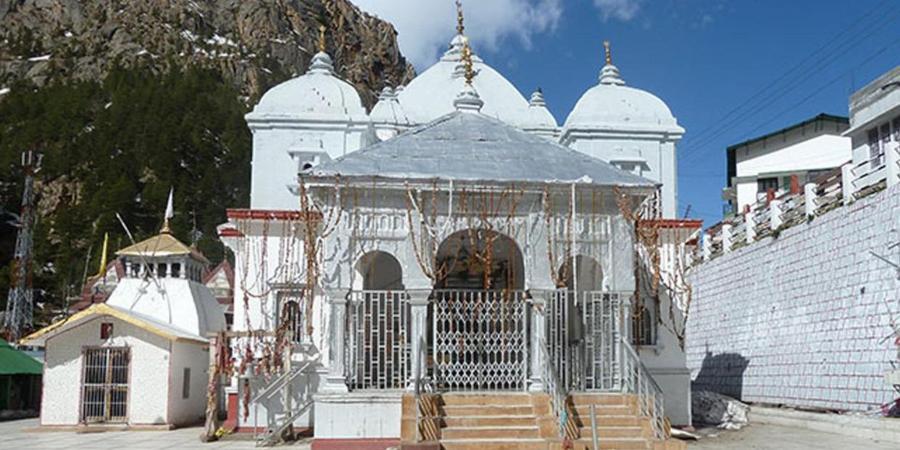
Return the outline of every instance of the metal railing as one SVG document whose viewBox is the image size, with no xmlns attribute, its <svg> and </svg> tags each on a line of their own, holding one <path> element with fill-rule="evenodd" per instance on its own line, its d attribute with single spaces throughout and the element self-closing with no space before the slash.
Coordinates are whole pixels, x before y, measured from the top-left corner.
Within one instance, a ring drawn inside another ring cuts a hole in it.
<svg viewBox="0 0 900 450">
<path fill-rule="evenodd" d="M 568 402 L 569 388 L 561 383 L 559 376 L 560 372 L 555 365 L 555 360 L 549 356 L 547 343 L 541 338 L 539 346 L 542 358 L 544 359 L 543 370 L 543 381 L 545 384 L 545 389 L 550 398 L 553 412 L 557 420 L 558 433 L 560 438 L 575 440 L 579 438 L 579 431 L 574 419 L 574 413 L 570 410 Z"/>
<path fill-rule="evenodd" d="M 632 293 L 624 292 L 592 291 L 575 293 L 567 290 L 558 290 L 549 292 L 547 300 L 547 351 L 564 387 L 574 390 L 590 390 L 613 391 L 619 389 L 618 363 L 618 348 L 617 343 L 624 330 L 624 302 L 629 300 Z"/>
<path fill-rule="evenodd" d="M 407 294 L 402 291 L 354 291 L 350 293 L 347 309 L 347 323 L 346 352 L 348 376 L 348 384 L 351 389 L 404 389 L 411 378 L 411 358 L 410 307 Z"/>
<path fill-rule="evenodd" d="M 282 434 L 297 419 L 313 405 L 312 392 L 308 387 L 305 391 L 296 391 L 292 388 L 299 377 L 308 375 L 309 369 L 319 361 L 319 356 L 313 359 L 305 361 L 300 365 L 284 372 L 265 383 L 251 400 L 254 407 L 254 440 L 258 446 L 273 445 L 282 439 Z M 266 409 L 266 428 L 262 433 L 258 423 L 259 405 L 264 405 Z M 278 393 L 282 394 L 280 398 L 275 397 Z M 277 404 L 272 400 L 280 400 Z"/>
<path fill-rule="evenodd" d="M 636 351 L 624 337 L 620 342 L 622 361 L 622 374 L 623 392 L 635 394 L 639 410 L 642 416 L 650 418 L 650 422 L 655 438 L 659 440 L 668 439 L 664 411 L 664 401 L 662 390 L 644 365 Z"/>
</svg>

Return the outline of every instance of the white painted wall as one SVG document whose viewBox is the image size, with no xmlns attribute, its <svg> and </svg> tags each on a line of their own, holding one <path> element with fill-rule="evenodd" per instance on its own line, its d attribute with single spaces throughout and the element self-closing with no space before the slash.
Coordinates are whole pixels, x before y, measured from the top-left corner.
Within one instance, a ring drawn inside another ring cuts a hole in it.
<svg viewBox="0 0 900 450">
<path fill-rule="evenodd" d="M 169 341 L 111 317 L 95 318 L 47 341 L 46 349 L 41 420 L 41 425 L 78 425 L 80 418 L 80 407 L 82 371 L 82 351 L 84 347 L 131 347 L 131 365 L 129 377 L 128 423 L 132 425 L 157 424 L 166 424 L 167 408 L 167 398 L 170 348 Z M 113 322 L 113 336 L 107 340 L 100 340 L 100 327 L 103 322 Z"/>
<path fill-rule="evenodd" d="M 202 423 L 204 419 L 208 395 L 207 388 L 209 376 L 209 351 L 208 346 L 190 342 L 174 342 L 170 366 L 168 396 L 168 420 L 170 424 L 182 426 Z M 184 368 L 190 368 L 190 385 L 188 398 L 183 398 Z"/>
<path fill-rule="evenodd" d="M 676 143 L 681 136 L 666 136 L 656 133 L 630 134 L 622 132 L 609 133 L 599 132 L 595 133 L 573 133 L 564 137 L 563 145 L 618 166 L 627 165 L 632 162 L 640 162 L 632 172 L 662 184 L 661 197 L 664 217 L 673 218 L 677 216 L 677 180 Z"/>
<path fill-rule="evenodd" d="M 369 140 L 369 126 L 367 122 L 354 123 L 348 122 L 304 120 L 294 119 L 288 121 L 271 121 L 255 120 L 248 123 L 253 134 L 253 154 L 251 164 L 251 190 L 250 207 L 256 209 L 296 210 L 300 208 L 297 196 L 290 192 L 289 186 L 297 186 L 297 177 L 302 163 L 308 160 L 313 160 L 320 163 L 343 156 L 368 144 Z M 299 153 L 296 157 L 292 156 L 292 152 Z"/>
<path fill-rule="evenodd" d="M 402 392 L 392 392 L 374 393 L 358 393 L 351 396 L 342 394 L 336 395 L 330 395 L 321 394 L 316 396 L 315 407 L 316 412 L 314 425 L 316 438 L 321 439 L 386 438 L 399 438 L 401 421 L 401 406 Z"/>
<path fill-rule="evenodd" d="M 889 244 L 898 242 L 900 226 L 900 184 L 782 232 L 777 238 L 767 238 L 699 265 L 692 274 L 693 295 L 687 339 L 687 359 L 698 389 L 711 389 L 748 401 L 793 406 L 870 412 L 897 396 L 882 378 L 896 360 L 897 348 L 893 343 L 891 323 L 900 309 L 900 283 L 894 269 L 871 255 L 870 250 L 885 255 Z"/>
</svg>

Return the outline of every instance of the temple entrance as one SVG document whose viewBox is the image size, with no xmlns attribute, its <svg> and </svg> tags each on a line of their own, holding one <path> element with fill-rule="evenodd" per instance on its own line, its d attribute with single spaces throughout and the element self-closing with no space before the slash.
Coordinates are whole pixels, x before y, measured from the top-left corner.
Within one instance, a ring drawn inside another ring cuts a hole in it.
<svg viewBox="0 0 900 450">
<path fill-rule="evenodd" d="M 517 245 L 511 238 L 489 230 L 463 230 L 448 237 L 440 246 L 437 261 L 443 277 L 436 283 L 432 296 L 433 304 L 432 317 L 433 329 L 430 338 L 432 353 L 432 371 L 437 389 L 456 391 L 491 390 L 524 390 L 528 372 L 529 337 L 528 306 L 524 293 L 524 267 L 522 255 Z"/>
</svg>

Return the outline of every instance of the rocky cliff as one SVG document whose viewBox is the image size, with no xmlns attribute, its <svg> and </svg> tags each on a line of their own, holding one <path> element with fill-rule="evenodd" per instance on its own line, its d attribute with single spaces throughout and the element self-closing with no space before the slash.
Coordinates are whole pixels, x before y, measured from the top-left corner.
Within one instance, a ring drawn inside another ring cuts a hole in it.
<svg viewBox="0 0 900 450">
<path fill-rule="evenodd" d="M 7 88 L 20 79 L 27 79 L 40 87 L 56 80 L 102 80 L 113 66 L 144 66 L 161 73 L 175 65 L 183 67 L 192 64 L 215 69 L 234 84 L 249 102 L 256 99 L 271 86 L 303 72 L 315 51 L 319 25 L 327 26 L 327 48 L 335 60 L 338 73 L 357 87 L 367 107 L 371 107 L 383 85 L 403 84 L 414 76 L 413 68 L 399 52 L 393 25 L 360 11 L 346 0 L 0 0 L 0 89 Z"/>
</svg>

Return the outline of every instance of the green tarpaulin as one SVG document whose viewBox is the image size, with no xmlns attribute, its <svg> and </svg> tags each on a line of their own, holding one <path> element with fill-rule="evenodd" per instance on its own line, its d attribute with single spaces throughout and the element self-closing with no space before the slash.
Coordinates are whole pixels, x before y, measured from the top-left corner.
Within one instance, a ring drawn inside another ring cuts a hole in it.
<svg viewBox="0 0 900 450">
<path fill-rule="evenodd" d="M 0 375 L 14 375 L 25 374 L 42 375 L 42 364 L 38 361 L 24 353 L 10 346 L 7 341 L 0 339 Z"/>
</svg>

